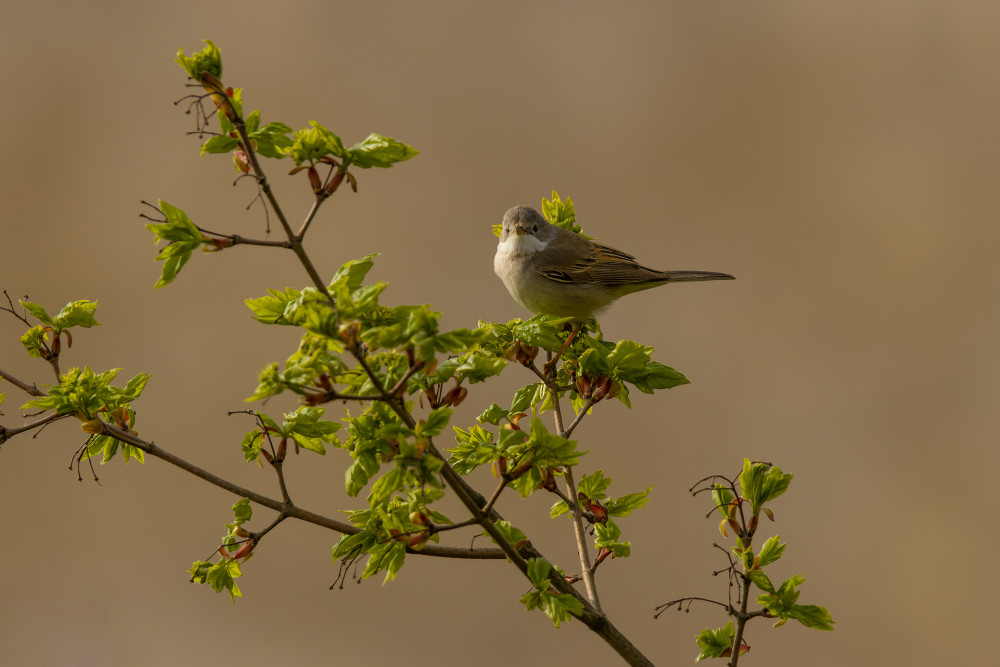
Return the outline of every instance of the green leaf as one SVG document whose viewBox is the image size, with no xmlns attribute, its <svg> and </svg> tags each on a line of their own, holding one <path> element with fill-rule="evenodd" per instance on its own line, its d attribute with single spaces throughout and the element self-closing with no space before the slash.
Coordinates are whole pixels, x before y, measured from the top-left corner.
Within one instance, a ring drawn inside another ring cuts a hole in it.
<svg viewBox="0 0 1000 667">
<path fill-rule="evenodd" d="M 405 482 L 405 472 L 401 467 L 396 467 L 381 476 L 374 484 L 368 498 L 369 503 L 371 507 L 381 506 L 388 502 L 393 493 L 403 491 Z"/>
<path fill-rule="evenodd" d="M 351 163 L 361 168 L 389 168 L 395 163 L 411 159 L 420 153 L 410 146 L 387 137 L 372 133 L 363 141 L 348 149 L 349 159 Z"/>
<path fill-rule="evenodd" d="M 539 388 L 544 388 L 543 384 L 539 382 L 534 384 L 523 387 L 516 392 L 512 401 L 511 406 L 508 412 L 511 415 L 527 411 L 530 406 L 535 395 Z"/>
<path fill-rule="evenodd" d="M 148 373 L 141 372 L 128 381 L 124 389 L 124 394 L 129 402 L 138 398 L 141 394 L 152 375 Z"/>
<path fill-rule="evenodd" d="M 340 285 L 344 285 L 348 290 L 353 292 L 361 287 L 365 277 L 372 267 L 374 258 L 380 255 L 377 253 L 372 253 L 358 260 L 351 260 L 342 265 L 335 274 L 329 286 L 331 290 L 336 286 Z"/>
<path fill-rule="evenodd" d="M 745 459 L 743 471 L 740 476 L 740 485 L 743 495 L 751 502 L 753 514 L 758 514 L 763 505 L 784 493 L 790 484 L 793 475 L 783 473 L 779 467 L 760 463 L 751 463 L 749 459 Z"/>
<path fill-rule="evenodd" d="M 212 137 L 203 144 L 201 148 L 200 155 L 205 155 L 206 153 L 217 154 L 230 152 L 239 146 L 240 139 L 225 135 L 217 135 Z"/>
<path fill-rule="evenodd" d="M 570 621 L 574 615 L 579 616 L 583 611 L 583 606 L 579 599 L 569 594 L 555 594 L 548 591 L 551 585 L 549 577 L 552 566 L 542 558 L 533 558 L 528 561 L 528 575 L 537 590 L 525 594 L 520 600 L 528 610 L 539 608 L 552 620 L 555 626 L 559 627 L 560 623 Z"/>
<path fill-rule="evenodd" d="M 598 470 L 593 473 L 583 476 L 578 484 L 578 491 L 591 499 L 598 500 L 603 500 L 608 496 L 605 492 L 612 482 L 612 478 L 604 476 L 603 470 Z"/>
<path fill-rule="evenodd" d="M 570 513 L 569 507 L 567 503 L 562 500 L 558 500 L 553 505 L 550 510 L 550 518 L 555 518 L 562 515 Z"/>
<path fill-rule="evenodd" d="M 162 200 L 158 200 L 158 207 L 166 218 L 167 222 L 144 225 L 154 234 L 156 243 L 161 239 L 172 242 L 201 242 L 203 238 L 201 233 L 193 222 L 184 211 Z"/>
<path fill-rule="evenodd" d="M 825 630 L 832 630 L 833 620 L 829 613 L 825 608 L 815 605 L 802 605 L 796 604 L 801 592 L 797 589 L 805 580 L 804 576 L 799 575 L 790 578 L 784 582 L 777 589 L 759 596 L 757 602 L 766 607 L 771 614 L 780 620 L 775 625 L 779 625 L 791 618 L 797 620 L 805 626 Z"/>
<path fill-rule="evenodd" d="M 34 358 L 40 358 L 43 354 L 47 354 L 47 337 L 43 325 L 37 325 L 24 333 L 19 339 L 19 341 L 30 356 Z"/>
<path fill-rule="evenodd" d="M 614 557 L 628 557 L 630 553 L 631 542 L 619 542 L 619 538 L 621 534 L 620 528 L 610 519 L 604 524 L 598 523 L 594 524 L 595 534 L 595 547 L 600 550 L 605 548 L 610 550 Z"/>
<path fill-rule="evenodd" d="M 700 661 L 707 658 L 717 658 L 731 655 L 731 651 L 735 634 L 735 630 L 731 620 L 726 626 L 716 629 L 704 629 L 697 635 L 696 640 L 698 647 L 702 649 L 694 661 Z"/>
<path fill-rule="evenodd" d="M 101 324 L 94 318 L 94 314 L 98 305 L 97 301 L 92 302 L 87 300 L 78 300 L 67 304 L 53 319 L 53 326 L 56 331 L 61 331 L 75 326 L 79 326 L 85 328 L 89 328 Z"/>
<path fill-rule="evenodd" d="M 651 486 L 642 492 L 629 494 L 603 503 L 605 508 L 610 515 L 620 517 L 629 515 L 631 512 L 644 506 L 649 502 L 649 493 L 653 487 Z"/>
<path fill-rule="evenodd" d="M 199 80 L 202 72 L 206 71 L 220 79 L 222 75 L 222 68 L 221 51 L 212 41 L 207 39 L 203 41 L 206 45 L 204 49 L 189 56 L 184 55 L 184 48 L 179 49 L 175 60 L 188 74 L 192 79 Z"/>
<path fill-rule="evenodd" d="M 288 288 L 284 291 L 268 289 L 268 296 L 245 300 L 246 304 L 253 313 L 253 318 L 266 324 L 290 325 L 295 324 L 285 316 L 292 304 L 299 305 L 303 292 L 293 288 Z"/>
<path fill-rule="evenodd" d="M 788 612 L 788 617 L 798 621 L 806 627 L 814 628 L 822 630 L 832 631 L 834 622 L 828 610 L 821 606 L 815 605 L 801 605 L 795 604 Z"/>
<path fill-rule="evenodd" d="M 284 415 L 284 422 L 281 428 L 282 436 L 291 437 L 303 447 L 320 454 L 325 454 L 324 443 L 336 444 L 337 440 L 334 434 L 340 429 L 341 425 L 330 421 L 318 419 L 324 414 L 325 409 L 321 407 L 300 406 L 295 412 Z"/>
<path fill-rule="evenodd" d="M 248 498 L 242 498 L 231 507 L 234 514 L 234 524 L 239 525 L 249 521 L 252 517 L 252 507 Z"/>
<path fill-rule="evenodd" d="M 198 248 L 201 243 L 187 242 L 173 242 L 162 250 L 155 259 L 164 262 L 161 272 L 161 276 L 155 284 L 155 288 L 164 287 L 175 280 L 180 271 L 190 258 L 194 250 Z"/>
<path fill-rule="evenodd" d="M 746 573 L 756 586 L 766 593 L 774 593 L 775 591 L 773 584 L 763 571 L 756 569 L 748 569 Z"/>
<path fill-rule="evenodd" d="M 54 324 L 52 319 L 47 312 L 44 307 L 39 304 L 23 300 L 19 300 L 19 303 L 32 315 L 45 324 L 52 325 Z"/>
<path fill-rule="evenodd" d="M 523 544 L 529 541 L 525 533 L 504 520 L 498 520 L 494 524 L 505 540 L 517 549 Z"/>
<path fill-rule="evenodd" d="M 478 425 L 474 425 L 466 431 L 459 427 L 454 427 L 456 447 L 448 450 L 452 455 L 449 463 L 459 475 L 466 475 L 480 465 L 497 460 L 498 456 L 497 447 L 493 440 L 493 433 L 487 431 Z"/>
<path fill-rule="evenodd" d="M 440 434 L 447 425 L 454 410 L 446 407 L 441 407 L 431 411 L 425 420 L 417 424 L 417 435 L 435 436 Z"/>
<path fill-rule="evenodd" d="M 224 558 L 209 567 L 205 576 L 205 582 L 209 584 L 216 593 L 226 590 L 230 595 L 233 602 L 243 595 L 234 580 L 242 575 L 238 564 L 236 560 Z"/>
<path fill-rule="evenodd" d="M 711 494 L 715 509 L 725 518 L 730 518 L 730 513 L 731 503 L 734 498 L 733 493 L 726 487 L 716 482 Z"/>
<path fill-rule="evenodd" d="M 477 417 L 477 421 L 484 423 L 489 423 L 495 425 L 499 425 L 500 421 L 508 416 L 509 411 L 502 408 L 494 402 L 493 404 Z"/>
<path fill-rule="evenodd" d="M 315 121 L 309 121 L 310 127 L 295 131 L 292 139 L 284 145 L 275 147 L 278 153 L 292 157 L 297 167 L 306 162 L 311 165 L 325 156 L 332 155 L 343 158 L 347 155 L 339 136 Z"/>
<path fill-rule="evenodd" d="M 586 235 L 582 234 L 582 227 L 576 224 L 575 220 L 575 208 L 571 197 L 567 197 L 565 201 L 561 200 L 557 192 L 553 189 L 551 201 L 543 197 L 542 202 L 542 212 L 544 217 L 552 224 L 563 228 L 578 234 L 587 239 L 593 238 Z"/>
<path fill-rule="evenodd" d="M 155 260 L 164 262 L 160 278 L 154 287 L 163 287 L 174 280 L 195 249 L 197 249 L 205 239 L 186 213 L 162 200 L 157 203 L 167 219 L 165 223 L 146 224 L 146 228 L 154 234 L 156 243 L 161 239 L 171 242 L 161 250 Z"/>
<path fill-rule="evenodd" d="M 758 555 L 758 566 L 762 567 L 779 559 L 783 553 L 786 545 L 780 543 L 779 536 L 774 536 L 765 541 Z"/>
</svg>

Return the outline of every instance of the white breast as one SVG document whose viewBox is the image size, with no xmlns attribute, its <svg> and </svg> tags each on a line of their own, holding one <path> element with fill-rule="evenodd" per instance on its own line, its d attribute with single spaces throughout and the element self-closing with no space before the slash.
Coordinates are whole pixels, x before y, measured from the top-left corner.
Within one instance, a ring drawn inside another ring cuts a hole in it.
<svg viewBox="0 0 1000 667">
<path fill-rule="evenodd" d="M 522 295 L 521 291 L 528 279 L 524 272 L 531 270 L 527 266 L 533 256 L 544 249 L 547 244 L 531 234 L 511 234 L 498 244 L 494 260 L 494 271 L 507 288 L 513 298 L 519 303 L 527 308 L 531 309 Z"/>
</svg>

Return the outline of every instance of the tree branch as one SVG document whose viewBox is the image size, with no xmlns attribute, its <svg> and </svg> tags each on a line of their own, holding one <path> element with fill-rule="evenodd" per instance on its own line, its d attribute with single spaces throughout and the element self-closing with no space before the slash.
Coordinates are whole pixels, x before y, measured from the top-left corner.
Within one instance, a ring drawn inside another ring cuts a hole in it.
<svg viewBox="0 0 1000 667">
<path fill-rule="evenodd" d="M 6 372 L 0 369 L 0 376 L 31 396 L 40 397 L 48 395 L 33 384 L 29 386 L 27 383 L 23 382 Z"/>
<path fill-rule="evenodd" d="M 47 424 L 72 415 L 67 414 L 53 414 L 22 426 L 9 428 L 0 425 L 0 444 L 4 443 L 12 437 L 21 433 Z"/>
<path fill-rule="evenodd" d="M 578 500 L 578 493 L 572 473 L 572 466 L 565 466 L 564 478 L 566 482 L 568 495 L 573 501 L 570 507 L 576 544 L 581 566 L 581 575 L 584 581 L 588 599 L 598 613 L 603 615 L 603 610 L 600 604 L 586 540 L 585 530 L 580 506 Z M 543 375 L 543 380 L 548 390 L 552 404 L 556 430 L 565 438 L 567 431 L 564 427 L 554 371 L 551 378 Z M 547 362 L 542 368 L 549 368 L 552 361 L 552 352 L 546 351 Z M 572 425 L 569 432 L 576 426 L 586 411 L 582 411 Z"/>
<path fill-rule="evenodd" d="M 293 518 L 339 532 L 352 535 L 361 532 L 357 527 L 310 511 L 295 505 L 272 498 L 235 484 L 195 465 L 159 447 L 152 442 L 146 441 L 111 424 L 104 423 L 104 434 L 136 447 L 145 452 L 238 496 L 247 498 L 257 504 L 279 512 L 284 512 L 289 518 Z M 499 549 L 471 549 L 428 545 L 418 551 L 407 552 L 432 556 L 458 558 L 503 559 L 505 554 Z"/>
</svg>

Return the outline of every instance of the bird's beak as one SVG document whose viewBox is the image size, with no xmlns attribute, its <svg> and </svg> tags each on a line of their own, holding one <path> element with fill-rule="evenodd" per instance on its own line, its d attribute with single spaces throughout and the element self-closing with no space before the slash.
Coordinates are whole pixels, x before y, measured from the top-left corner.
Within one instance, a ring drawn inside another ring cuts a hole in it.
<svg viewBox="0 0 1000 667">
<path fill-rule="evenodd" d="M 514 234 L 521 235 L 528 233 L 528 228 L 520 224 L 514 224 L 512 227 L 512 231 Z"/>
</svg>

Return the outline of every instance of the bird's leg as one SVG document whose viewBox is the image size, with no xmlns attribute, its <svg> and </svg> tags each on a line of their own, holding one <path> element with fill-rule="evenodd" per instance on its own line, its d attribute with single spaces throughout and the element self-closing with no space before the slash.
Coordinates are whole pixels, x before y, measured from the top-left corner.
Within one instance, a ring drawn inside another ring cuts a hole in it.
<svg viewBox="0 0 1000 667">
<path fill-rule="evenodd" d="M 573 340 L 580 330 L 582 326 L 580 322 L 574 322 L 572 326 L 573 327 L 571 332 L 558 352 L 550 359 L 544 363 L 542 368 L 543 376 L 548 377 L 551 369 L 553 379 L 556 379 L 555 366 L 557 362 Z"/>
</svg>

